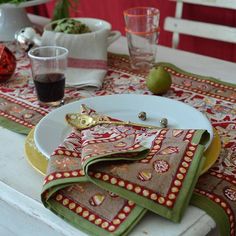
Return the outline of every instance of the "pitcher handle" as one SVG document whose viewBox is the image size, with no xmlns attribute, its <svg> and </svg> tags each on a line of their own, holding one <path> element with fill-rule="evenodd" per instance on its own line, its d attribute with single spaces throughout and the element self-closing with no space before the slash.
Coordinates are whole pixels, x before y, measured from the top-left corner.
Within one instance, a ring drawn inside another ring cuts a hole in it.
<svg viewBox="0 0 236 236">
<path fill-rule="evenodd" d="M 121 33 L 118 31 L 112 31 L 109 33 L 108 40 L 108 46 L 111 44 L 121 36 Z"/>
</svg>

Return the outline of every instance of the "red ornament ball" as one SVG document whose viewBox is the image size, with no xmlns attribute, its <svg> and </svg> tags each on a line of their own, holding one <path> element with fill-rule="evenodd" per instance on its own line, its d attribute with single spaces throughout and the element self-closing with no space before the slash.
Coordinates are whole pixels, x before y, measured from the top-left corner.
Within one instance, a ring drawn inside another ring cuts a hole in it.
<svg viewBox="0 0 236 236">
<path fill-rule="evenodd" d="M 0 82 L 3 82 L 9 79 L 10 79 L 14 72 L 16 67 L 16 59 L 13 53 L 4 45 L 0 44 Z"/>
</svg>

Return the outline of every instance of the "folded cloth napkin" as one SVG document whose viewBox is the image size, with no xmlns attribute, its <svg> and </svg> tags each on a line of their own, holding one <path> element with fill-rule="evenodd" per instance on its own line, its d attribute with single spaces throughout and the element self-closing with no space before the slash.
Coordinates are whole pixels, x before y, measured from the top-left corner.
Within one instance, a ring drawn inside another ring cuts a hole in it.
<svg viewBox="0 0 236 236">
<path fill-rule="evenodd" d="M 80 88 L 89 86 L 97 88 L 100 88 L 107 71 L 107 48 L 108 44 L 107 40 L 109 32 L 106 28 L 97 32 L 93 32 L 89 37 L 88 34 L 81 34 L 77 35 L 73 34 L 65 34 L 60 32 L 56 32 L 48 30 L 45 30 L 42 36 L 42 45 L 55 45 L 64 47 L 69 50 L 68 61 L 68 69 L 66 75 L 66 84 L 69 86 L 76 86 Z"/>
<path fill-rule="evenodd" d="M 77 227 L 94 235 L 103 235 L 109 231 L 113 235 L 123 235 L 129 232 L 148 209 L 166 218 L 176 222 L 180 220 L 188 204 L 204 161 L 203 153 L 206 130 L 156 129 L 150 129 L 142 127 L 127 125 L 101 124 L 79 131 L 75 129 L 53 153 L 50 159 L 47 177 L 46 176 L 42 194 L 42 200 L 45 206 Z M 95 111 L 86 108 L 81 112 L 93 116 L 99 116 Z M 104 116 L 100 116 L 100 120 L 114 120 Z"/>
</svg>

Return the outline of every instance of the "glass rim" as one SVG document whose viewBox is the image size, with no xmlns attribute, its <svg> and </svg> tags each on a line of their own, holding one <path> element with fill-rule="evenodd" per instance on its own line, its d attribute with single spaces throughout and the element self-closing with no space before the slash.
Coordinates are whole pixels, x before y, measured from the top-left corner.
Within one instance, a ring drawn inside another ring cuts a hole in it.
<svg viewBox="0 0 236 236">
<path fill-rule="evenodd" d="M 155 32 L 160 33 L 160 28 L 158 25 L 158 27 L 150 31 L 145 31 L 147 32 L 141 31 L 135 31 L 131 30 L 126 27 L 125 28 L 125 32 L 132 33 L 130 34 L 143 35 L 149 35 L 155 33 Z"/>
<path fill-rule="evenodd" d="M 40 46 L 32 49 L 28 52 L 28 56 L 33 59 L 44 60 L 50 60 L 58 58 L 62 58 L 67 56 L 69 52 L 67 48 L 59 46 Z M 54 56 L 37 56 L 33 55 L 34 52 L 40 49 L 53 49 L 51 48 L 60 49 L 64 51 L 64 53 L 63 51 L 60 55 Z"/>
<path fill-rule="evenodd" d="M 152 16 L 158 15 L 160 14 L 160 10 L 158 8 L 152 7 L 134 7 L 124 10 L 124 12 L 123 12 L 125 16 L 133 17 L 137 17 Z M 150 14 L 139 14 L 129 13 L 129 11 L 134 10 L 137 9 L 152 9 L 156 11 Z"/>
</svg>

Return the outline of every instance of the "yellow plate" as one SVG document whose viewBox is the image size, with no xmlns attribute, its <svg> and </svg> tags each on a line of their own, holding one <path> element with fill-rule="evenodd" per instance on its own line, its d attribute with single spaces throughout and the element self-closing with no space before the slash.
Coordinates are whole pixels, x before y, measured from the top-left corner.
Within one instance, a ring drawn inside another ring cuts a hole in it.
<svg viewBox="0 0 236 236">
<path fill-rule="evenodd" d="M 31 166 L 40 173 L 44 175 L 46 175 L 47 168 L 48 162 L 47 158 L 42 154 L 39 152 L 35 144 L 34 139 L 34 129 L 32 129 L 28 135 L 25 141 L 25 151 L 26 157 Z"/>
<path fill-rule="evenodd" d="M 221 144 L 220 137 L 215 128 L 212 141 L 210 145 L 206 151 L 205 151 L 204 155 L 206 158 L 203 168 L 201 172 L 201 174 L 204 174 L 215 162 L 219 156 L 221 149 Z"/>
<path fill-rule="evenodd" d="M 40 173 L 44 175 L 46 174 L 48 161 L 45 156 L 40 153 L 37 148 L 34 141 L 34 129 L 32 129 L 26 139 L 25 144 L 25 151 L 26 157 L 29 162 L 33 168 L 37 170 Z M 221 146 L 220 138 L 216 130 L 214 128 L 214 134 L 213 141 L 204 154 L 206 158 L 206 160 L 202 171 L 201 174 L 205 173 L 215 162 L 220 154 Z"/>
</svg>

